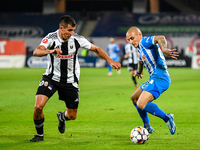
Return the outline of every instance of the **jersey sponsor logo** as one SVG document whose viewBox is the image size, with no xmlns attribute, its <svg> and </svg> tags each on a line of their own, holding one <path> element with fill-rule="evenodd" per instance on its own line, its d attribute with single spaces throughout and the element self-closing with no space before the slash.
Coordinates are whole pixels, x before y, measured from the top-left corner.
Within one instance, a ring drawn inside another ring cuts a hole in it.
<svg viewBox="0 0 200 150">
<path fill-rule="evenodd" d="M 73 49 L 73 45 L 71 45 L 70 48 Z"/>
<path fill-rule="evenodd" d="M 46 38 L 42 40 L 42 43 L 46 44 L 48 41 L 48 39 Z"/>
<path fill-rule="evenodd" d="M 74 52 L 73 54 L 67 55 L 61 55 L 59 56 L 55 54 L 53 54 L 54 57 L 62 59 L 68 59 L 72 58 L 75 54 Z"/>
</svg>

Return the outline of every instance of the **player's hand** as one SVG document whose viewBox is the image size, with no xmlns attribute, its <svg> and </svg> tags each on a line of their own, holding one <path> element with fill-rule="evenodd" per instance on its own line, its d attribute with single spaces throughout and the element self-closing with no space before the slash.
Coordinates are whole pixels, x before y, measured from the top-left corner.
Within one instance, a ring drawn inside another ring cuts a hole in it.
<svg viewBox="0 0 200 150">
<path fill-rule="evenodd" d="M 137 72 L 132 76 L 137 77 L 137 79 L 141 78 L 141 80 L 144 76 L 142 74 L 138 74 Z"/>
<path fill-rule="evenodd" d="M 121 66 L 122 65 L 118 62 L 114 61 L 110 63 L 110 66 L 115 69 L 117 69 L 117 71 L 120 70 Z"/>
<path fill-rule="evenodd" d="M 62 54 L 62 50 L 59 48 L 58 48 L 51 50 L 51 52 L 49 53 L 53 54 L 57 54 L 58 56 Z"/>
<path fill-rule="evenodd" d="M 125 54 L 124 57 L 125 58 L 127 59 L 129 56 L 128 54 Z"/>
<path fill-rule="evenodd" d="M 172 49 L 172 50 L 167 48 L 162 51 L 168 56 L 174 59 L 178 59 L 176 58 L 180 55 L 179 54 L 176 50 L 177 49 Z"/>
</svg>

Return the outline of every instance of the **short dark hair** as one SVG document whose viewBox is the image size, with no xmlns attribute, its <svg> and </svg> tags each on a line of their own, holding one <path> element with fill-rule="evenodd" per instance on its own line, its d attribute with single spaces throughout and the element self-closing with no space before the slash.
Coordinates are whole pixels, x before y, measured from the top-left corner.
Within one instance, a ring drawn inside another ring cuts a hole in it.
<svg viewBox="0 0 200 150">
<path fill-rule="evenodd" d="M 63 26 L 64 28 L 67 27 L 68 23 L 69 24 L 73 27 L 77 26 L 76 25 L 76 23 L 74 19 L 69 15 L 65 15 L 61 17 L 59 21 L 59 26 Z"/>
</svg>

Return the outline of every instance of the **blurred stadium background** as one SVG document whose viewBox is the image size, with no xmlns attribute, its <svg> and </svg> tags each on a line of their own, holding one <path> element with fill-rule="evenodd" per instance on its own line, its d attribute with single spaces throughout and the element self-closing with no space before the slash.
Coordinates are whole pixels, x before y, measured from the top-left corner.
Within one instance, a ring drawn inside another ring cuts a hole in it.
<svg viewBox="0 0 200 150">
<path fill-rule="evenodd" d="M 77 25 L 76 32 L 81 35 L 85 36 L 88 40 L 97 45 L 105 50 L 109 42 L 108 38 L 112 36 L 116 38 L 116 41 L 121 49 L 120 55 L 121 57 L 121 62 L 123 66 L 127 66 L 127 60 L 123 60 L 123 45 L 126 44 L 125 33 L 130 26 L 138 26 L 142 31 L 144 36 L 149 35 L 157 35 L 161 34 L 167 36 L 168 46 L 170 48 L 177 48 L 180 54 L 179 60 L 175 60 L 166 57 L 168 67 L 191 67 L 196 69 L 200 69 L 200 1 L 198 0 L 116 0 L 1 0 L 0 5 L 0 68 L 16 68 L 31 67 L 35 68 L 40 67 L 46 67 L 46 57 L 33 57 L 32 54 L 33 50 L 37 47 L 41 40 L 45 35 L 58 29 L 58 22 L 60 17 L 65 14 L 68 14 L 75 18 Z M 86 56 L 81 56 L 81 48 L 79 54 L 79 59 L 81 63 L 81 67 L 105 67 L 106 63 L 104 60 L 98 59 L 94 53 L 88 52 Z"/>
</svg>

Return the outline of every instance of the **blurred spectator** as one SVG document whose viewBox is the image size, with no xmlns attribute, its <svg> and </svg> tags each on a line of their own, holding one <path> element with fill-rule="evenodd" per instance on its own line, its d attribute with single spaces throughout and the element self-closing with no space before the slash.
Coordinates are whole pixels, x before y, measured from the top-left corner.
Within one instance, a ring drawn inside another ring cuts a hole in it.
<svg viewBox="0 0 200 150">
<path fill-rule="evenodd" d="M 107 51 L 110 58 L 113 59 L 113 60 L 118 62 L 119 60 L 119 53 L 118 55 L 119 51 L 119 47 L 118 44 L 115 43 L 115 38 L 111 37 L 110 39 L 109 37 L 109 42 L 110 42 L 107 47 Z M 112 69 L 110 65 L 108 63 L 108 67 L 109 73 L 108 71 L 108 76 L 111 76 L 112 74 Z M 121 72 L 119 69 L 118 71 L 117 71 L 119 75 Z"/>
<path fill-rule="evenodd" d="M 189 46 L 187 48 L 186 46 L 185 55 L 191 57 L 195 55 L 196 55 L 197 51 L 196 47 L 194 46 L 192 42 L 191 42 Z"/>
<path fill-rule="evenodd" d="M 138 87 L 136 79 L 134 76 L 136 73 L 138 66 L 138 56 L 137 49 L 131 44 L 127 43 L 125 46 L 125 51 L 126 55 L 125 53 L 124 58 L 128 59 L 129 64 L 128 65 L 128 69 L 131 75 L 133 83 L 135 84 L 134 88 L 137 89 Z"/>
</svg>

